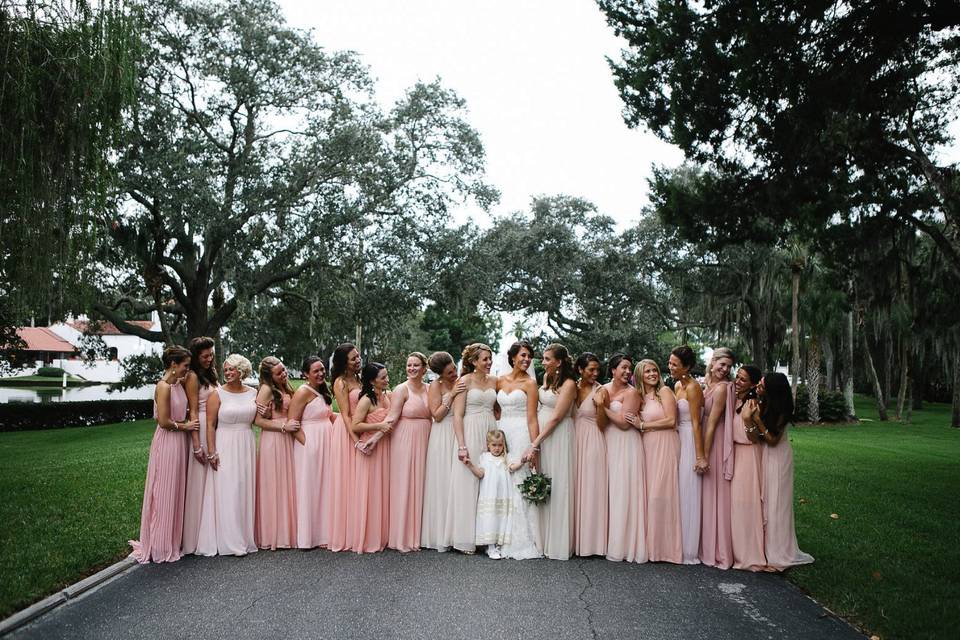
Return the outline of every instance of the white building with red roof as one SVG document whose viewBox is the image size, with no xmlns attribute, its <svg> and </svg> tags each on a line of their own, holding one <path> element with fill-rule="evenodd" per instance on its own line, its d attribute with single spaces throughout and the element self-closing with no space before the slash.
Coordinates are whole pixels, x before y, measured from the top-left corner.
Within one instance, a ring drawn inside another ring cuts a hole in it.
<svg viewBox="0 0 960 640">
<path fill-rule="evenodd" d="M 164 344 L 145 340 L 137 336 L 122 333 L 116 326 L 108 322 L 90 322 L 86 317 L 80 316 L 61 323 L 56 323 L 44 329 L 74 347 L 77 353 L 71 357 L 64 358 L 51 362 L 52 366 L 62 367 L 67 373 L 92 381 L 103 382 L 118 382 L 122 376 L 121 361 L 132 355 L 147 354 L 161 355 Z M 108 352 L 106 358 L 84 362 L 79 352 L 83 347 L 84 335 L 97 336 L 106 344 Z M 141 321 L 131 321 L 131 323 L 150 330 L 160 331 L 159 319 L 155 313 L 151 320 Z"/>
</svg>

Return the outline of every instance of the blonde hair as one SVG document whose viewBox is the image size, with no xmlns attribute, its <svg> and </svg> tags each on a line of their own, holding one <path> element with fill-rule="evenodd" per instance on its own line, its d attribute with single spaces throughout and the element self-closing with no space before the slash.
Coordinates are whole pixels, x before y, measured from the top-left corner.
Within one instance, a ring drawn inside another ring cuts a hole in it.
<svg viewBox="0 0 960 640">
<path fill-rule="evenodd" d="M 731 380 L 733 377 L 733 365 L 736 361 L 734 353 L 730 348 L 724 347 L 717 347 L 712 352 L 710 360 L 707 365 L 706 369 L 705 378 L 708 387 L 713 381 L 712 371 L 714 363 L 718 360 L 722 358 L 730 359 L 731 365 L 727 375 L 727 380 Z"/>
<path fill-rule="evenodd" d="M 461 374 L 473 373 L 476 367 L 475 362 L 482 351 L 489 352 L 492 358 L 493 353 L 491 348 L 485 344 L 481 343 L 473 343 L 464 348 L 462 353 Z"/>
<path fill-rule="evenodd" d="M 238 370 L 241 376 L 241 380 L 249 377 L 252 373 L 252 366 L 250 361 L 244 356 L 237 354 L 230 354 L 224 361 L 223 366 L 230 366 Z"/>
<path fill-rule="evenodd" d="M 639 361 L 634 370 L 634 377 L 641 391 L 641 395 L 645 395 L 647 390 L 647 386 L 643 379 L 642 372 L 647 365 L 651 365 L 656 369 L 658 376 L 658 380 L 654 390 L 655 396 L 660 403 L 659 390 L 664 386 L 662 374 L 658 365 L 654 360 L 648 359 L 643 359 Z"/>
<path fill-rule="evenodd" d="M 487 449 L 489 452 L 489 447 L 493 442 L 502 441 L 504 448 L 504 456 L 508 451 L 507 440 L 503 431 L 499 429 L 493 429 L 486 432 L 486 441 Z"/>
</svg>

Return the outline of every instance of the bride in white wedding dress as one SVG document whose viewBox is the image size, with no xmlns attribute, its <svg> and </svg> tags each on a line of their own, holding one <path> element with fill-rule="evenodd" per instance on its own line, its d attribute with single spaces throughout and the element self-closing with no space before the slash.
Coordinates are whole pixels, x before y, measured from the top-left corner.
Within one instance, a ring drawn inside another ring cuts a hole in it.
<svg viewBox="0 0 960 640">
<path fill-rule="evenodd" d="M 512 370 L 497 379 L 497 399 L 501 412 L 498 426 L 506 435 L 508 463 L 513 463 L 520 460 L 531 445 L 532 440 L 538 435 L 537 417 L 538 395 L 536 380 L 529 375 L 528 370 L 532 363 L 533 353 L 532 346 L 525 342 L 516 342 L 508 351 L 508 361 Z M 510 517 L 511 521 L 511 540 L 500 549 L 503 557 L 517 559 L 542 558 L 542 545 L 539 526 L 539 516 L 537 506 L 524 500 L 517 489 L 513 494 Z M 531 472 L 530 466 L 524 466 L 510 475 L 514 485 L 519 486 Z"/>
</svg>

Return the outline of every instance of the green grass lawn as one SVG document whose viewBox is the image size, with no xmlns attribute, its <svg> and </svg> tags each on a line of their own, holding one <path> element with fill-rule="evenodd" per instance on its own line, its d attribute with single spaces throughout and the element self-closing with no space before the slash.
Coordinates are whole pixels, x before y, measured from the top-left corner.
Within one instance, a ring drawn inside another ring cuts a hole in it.
<svg viewBox="0 0 960 640">
<path fill-rule="evenodd" d="M 827 607 L 883 638 L 929 638 L 953 635 L 960 624 L 960 583 L 955 574 L 960 564 L 960 509 L 955 496 L 960 488 L 960 431 L 949 428 L 949 407 L 929 404 L 926 410 L 914 413 L 914 424 L 867 422 L 856 425 L 792 428 L 791 436 L 796 462 L 797 533 L 802 548 L 816 557 L 815 564 L 791 570 L 788 577 Z M 0 618 L 5 616 L 129 554 L 127 540 L 138 536 L 141 499 L 153 422 L 147 421 L 76 429 L 0 434 L 0 571 Z M 876 417 L 866 399 L 857 406 L 861 418 Z"/>
<path fill-rule="evenodd" d="M 815 564 L 790 570 L 790 579 L 835 612 L 883 638 L 930 638 L 955 636 L 960 625 L 960 580 L 956 577 L 960 564 L 960 510 L 956 496 L 960 486 L 960 430 L 949 428 L 950 406 L 930 404 L 923 411 L 914 412 L 912 425 L 873 421 L 841 426 L 794 427 L 790 433 L 795 455 L 795 511 L 797 534 L 801 548 L 816 557 Z M 858 417 L 877 420 L 876 408 L 866 398 L 857 400 Z"/>
</svg>

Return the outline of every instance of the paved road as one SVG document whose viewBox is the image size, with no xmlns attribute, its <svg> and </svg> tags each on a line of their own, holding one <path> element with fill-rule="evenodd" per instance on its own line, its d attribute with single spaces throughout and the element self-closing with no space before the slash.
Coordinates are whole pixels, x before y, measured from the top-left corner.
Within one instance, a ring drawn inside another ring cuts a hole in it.
<svg viewBox="0 0 960 640">
<path fill-rule="evenodd" d="M 186 558 L 174 564 L 143 566 L 60 608 L 13 635 L 17 638 L 85 638 L 134 640 L 140 638 L 258 639 L 263 638 L 388 638 L 562 640 L 588 638 L 674 638 L 710 640 L 752 638 L 864 639 L 855 630 L 833 617 L 780 576 L 657 564 L 635 565 L 595 559 L 511 561 L 428 551 L 403 555 L 392 552 L 364 556 L 318 551 L 259 552 L 245 558 Z"/>
</svg>

